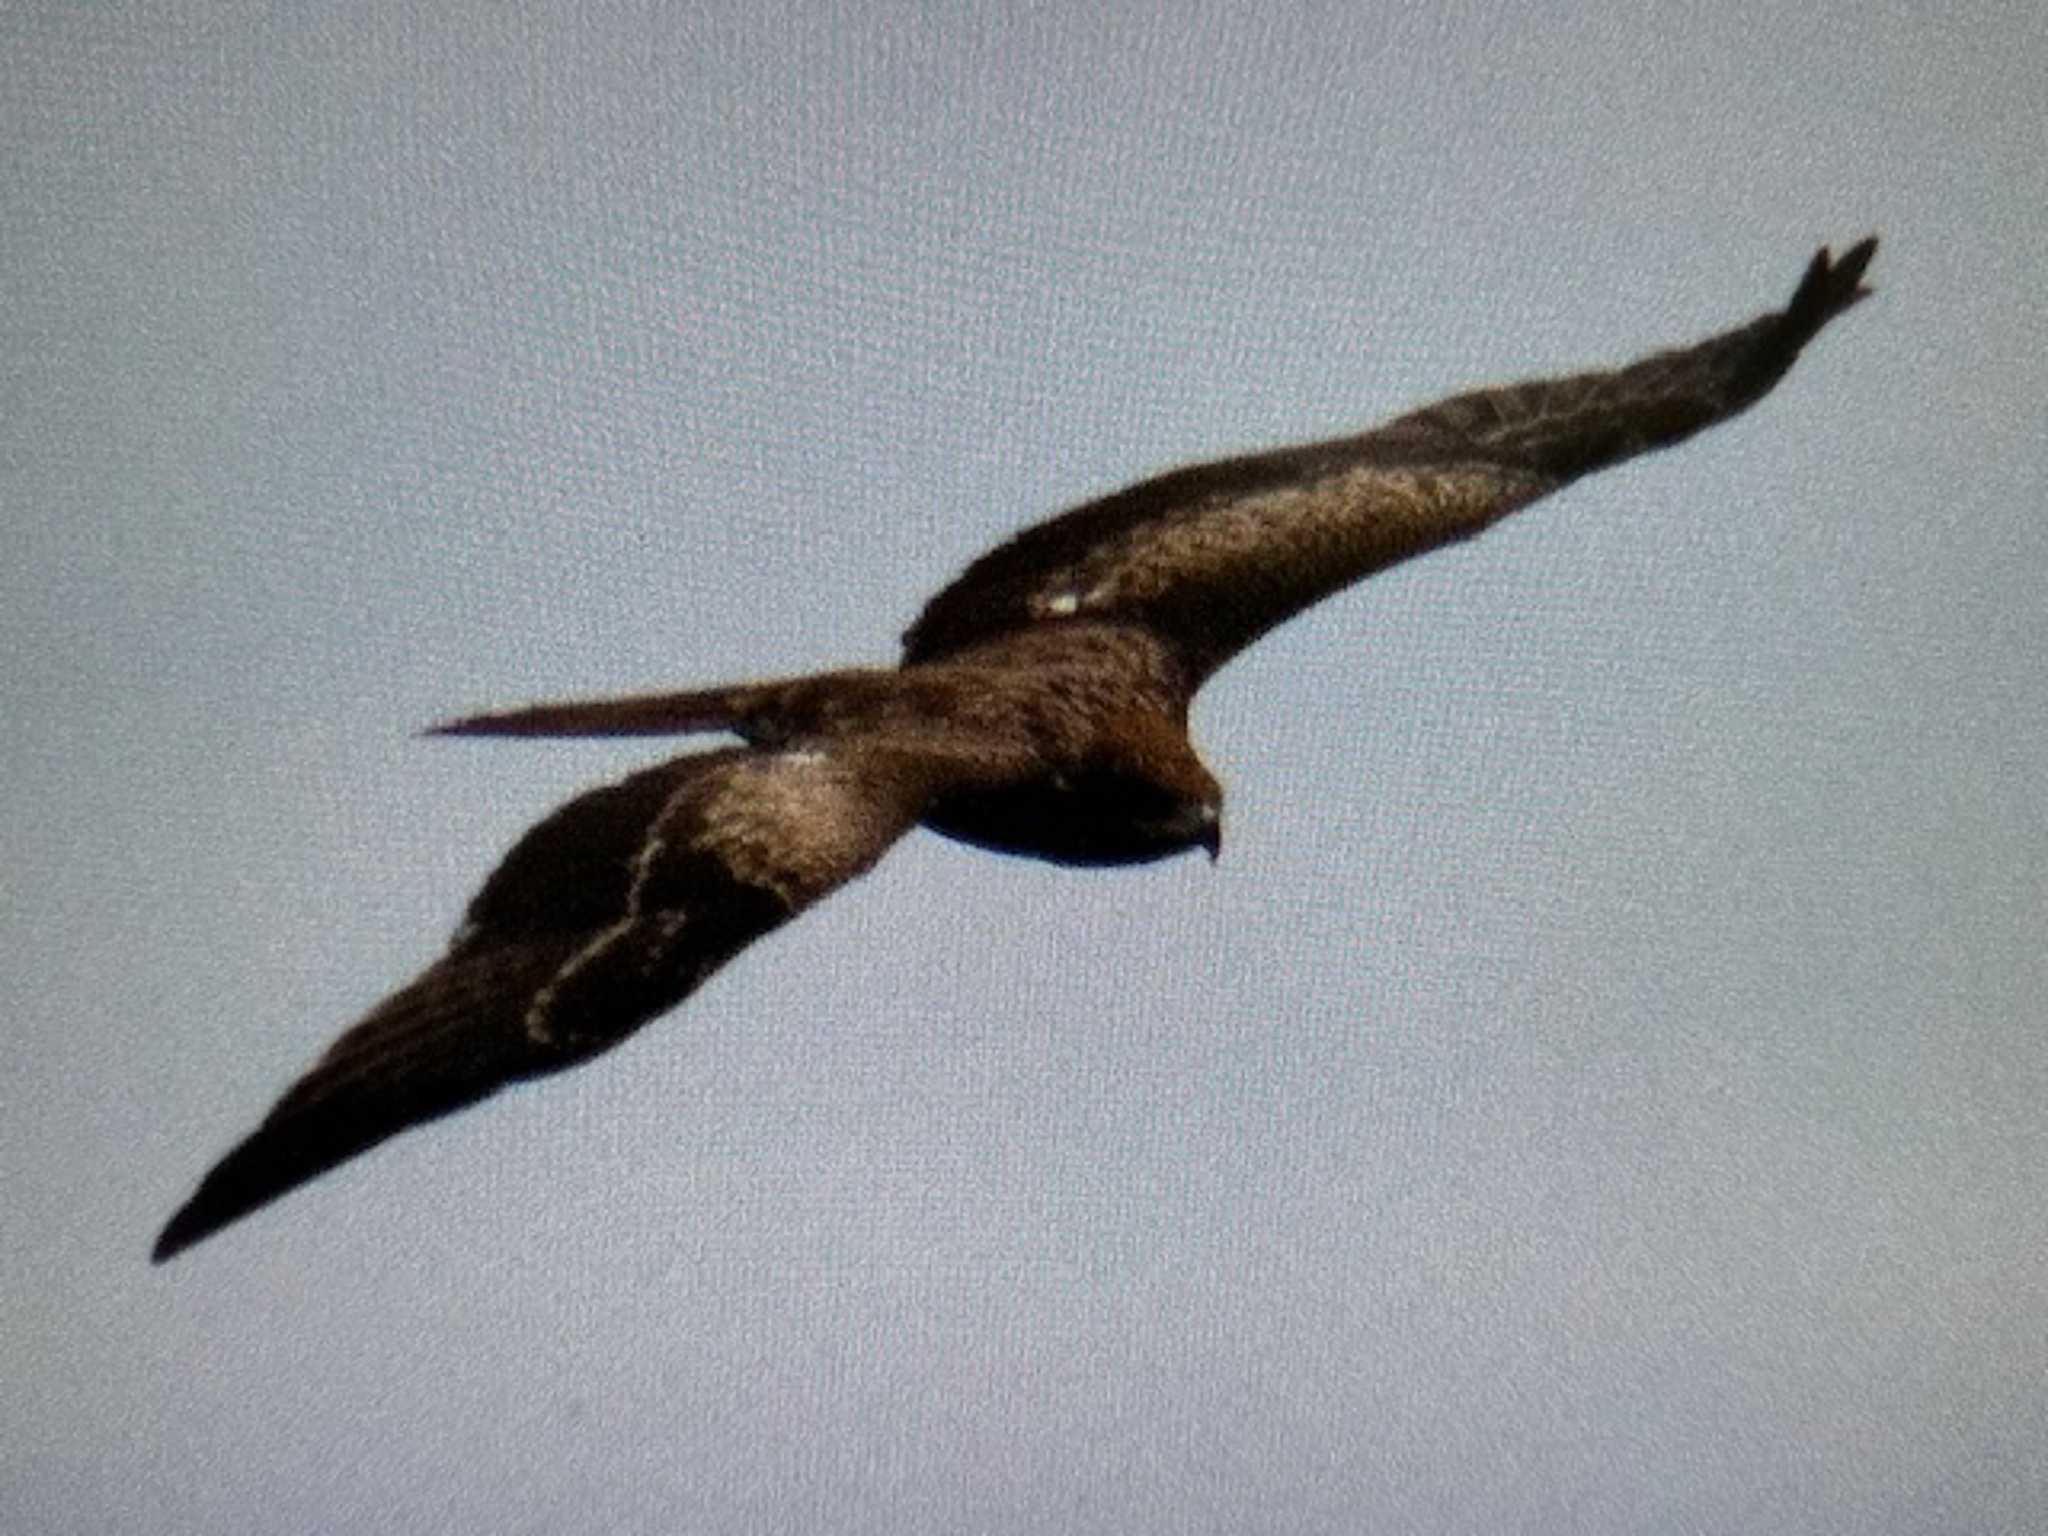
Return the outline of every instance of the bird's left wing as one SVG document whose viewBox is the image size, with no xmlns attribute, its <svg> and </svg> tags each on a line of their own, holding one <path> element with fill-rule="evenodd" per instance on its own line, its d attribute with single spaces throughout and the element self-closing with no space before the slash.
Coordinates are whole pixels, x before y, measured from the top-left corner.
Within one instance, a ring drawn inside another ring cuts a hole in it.
<svg viewBox="0 0 2048 1536">
<path fill-rule="evenodd" d="M 158 1262 L 400 1131 L 474 1103 L 509 1083 L 573 1066 L 609 1048 L 677 1003 L 733 954 L 870 866 L 918 817 L 926 791 L 892 761 L 855 746 L 829 750 L 728 750 L 683 756 L 572 800 L 525 834 L 477 893 L 447 953 L 341 1036 L 279 1101 L 255 1132 L 225 1156 L 163 1230 L 152 1252 Z"/>
<path fill-rule="evenodd" d="M 1143 625 L 1167 643 L 1194 685 L 1265 631 L 1355 580 L 1430 548 L 1474 535 L 1501 517 L 1591 470 L 1682 439 L 1749 406 L 1771 388 L 1825 323 L 1868 294 L 1860 279 L 1877 245 L 1871 237 L 1835 258 L 1822 247 L 1786 307 L 1693 346 L 1656 354 L 1624 368 L 1472 391 L 1355 436 L 1185 468 L 1139 483 L 1026 530 L 980 558 L 932 599 L 904 639 L 906 664 L 937 659 L 998 634 L 1030 625 L 1092 619 Z"/>
</svg>

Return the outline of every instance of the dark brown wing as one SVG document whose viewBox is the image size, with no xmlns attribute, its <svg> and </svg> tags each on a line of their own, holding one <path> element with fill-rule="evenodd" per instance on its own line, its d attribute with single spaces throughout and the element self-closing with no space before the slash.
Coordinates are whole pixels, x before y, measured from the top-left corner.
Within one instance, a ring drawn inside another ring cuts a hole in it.
<svg viewBox="0 0 2048 1536">
<path fill-rule="evenodd" d="M 922 802 L 881 766 L 854 753 L 740 751 L 685 756 L 573 799 L 527 833 L 483 885 L 446 955 L 339 1038 L 247 1139 L 222 1159 L 165 1227 L 152 1253 L 160 1263 L 216 1230 L 402 1130 L 469 1105 L 512 1082 L 561 1070 L 601 1053 L 679 1002 L 726 959 L 872 864 L 912 822 Z"/>
<path fill-rule="evenodd" d="M 1188 467 L 1142 482 L 1028 529 L 976 561 L 932 600 L 904 638 L 906 664 L 933 660 L 1006 630 L 1069 618 L 1118 619 L 1142 624 L 1164 637 L 1196 683 L 1265 631 L 1361 577 L 1430 548 L 1464 538 L 1578 476 L 1652 448 L 1667 446 L 1740 411 L 1769 391 L 1822 326 L 1868 293 L 1859 281 L 1878 243 L 1873 236 L 1833 260 L 1825 247 L 1815 256 L 1788 307 L 1692 347 L 1659 353 L 1620 369 L 1482 390 L 1449 399 L 1357 436 Z"/>
</svg>

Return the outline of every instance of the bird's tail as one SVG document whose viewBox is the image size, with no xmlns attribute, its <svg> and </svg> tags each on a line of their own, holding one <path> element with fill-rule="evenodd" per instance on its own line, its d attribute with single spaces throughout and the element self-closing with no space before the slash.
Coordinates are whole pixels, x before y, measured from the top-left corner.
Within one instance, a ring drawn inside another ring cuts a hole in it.
<svg viewBox="0 0 2048 1536">
<path fill-rule="evenodd" d="M 860 674 L 836 673 L 810 677 L 691 690 L 607 698 L 550 701 L 463 717 L 431 726 L 423 734 L 441 736 L 554 736 L 611 737 L 729 731 L 753 741 L 770 741 L 813 728 L 818 699 L 832 690 L 819 685 L 850 679 Z"/>
</svg>

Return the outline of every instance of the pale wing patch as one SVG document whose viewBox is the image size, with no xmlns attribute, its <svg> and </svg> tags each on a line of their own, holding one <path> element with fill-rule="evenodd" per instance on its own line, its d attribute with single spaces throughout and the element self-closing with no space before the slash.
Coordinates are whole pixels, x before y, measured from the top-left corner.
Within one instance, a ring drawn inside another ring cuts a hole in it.
<svg viewBox="0 0 2048 1536">
<path fill-rule="evenodd" d="M 871 866 L 915 817 L 892 778 L 866 762 L 822 750 L 796 749 L 736 758 L 720 772 L 687 780 L 660 806 L 630 864 L 631 876 L 620 913 L 573 953 L 535 994 L 523 1020 L 530 1039 L 545 1045 L 563 1042 L 562 995 L 580 975 L 603 962 L 620 962 L 649 976 L 673 957 L 676 944 L 694 919 L 718 923 L 721 904 L 735 887 L 773 898 L 787 914 L 794 914 Z M 706 860 L 715 877 L 688 876 L 678 892 L 674 861 Z M 718 962 L 707 954 L 704 969 Z"/>
<path fill-rule="evenodd" d="M 664 830 L 671 825 L 676 811 L 696 786 L 687 780 L 663 804 L 631 862 L 632 878 L 620 918 L 596 932 L 588 942 L 572 954 L 534 994 L 523 1019 L 527 1036 L 537 1045 L 550 1046 L 562 1042 L 550 1017 L 561 991 L 572 979 L 619 944 L 641 924 L 643 894 L 651 874 L 668 845 Z M 670 907 L 657 915 L 662 939 L 669 940 L 682 930 L 688 919 L 687 909 Z"/>
<path fill-rule="evenodd" d="M 800 748 L 742 761 L 705 795 L 697 847 L 721 860 L 738 880 L 772 891 L 793 909 L 802 908 L 868 868 L 915 819 L 912 808 L 898 803 L 900 791 L 888 776 L 850 754 Z"/>
<path fill-rule="evenodd" d="M 1241 583 L 1247 587 L 1309 585 L 1329 590 L 1417 546 L 1476 531 L 1550 489 L 1548 480 L 1482 466 L 1429 469 L 1365 465 L 1311 482 L 1187 510 L 1155 524 L 1130 530 L 1049 578 L 1057 592 L 1035 605 L 1041 618 L 1135 608 L 1189 587 Z"/>
</svg>

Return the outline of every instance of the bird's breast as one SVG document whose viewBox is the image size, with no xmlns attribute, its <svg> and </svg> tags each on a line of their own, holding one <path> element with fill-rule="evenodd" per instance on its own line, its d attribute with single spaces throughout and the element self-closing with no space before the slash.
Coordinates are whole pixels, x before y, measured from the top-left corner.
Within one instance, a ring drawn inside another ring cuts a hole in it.
<svg viewBox="0 0 2048 1536">
<path fill-rule="evenodd" d="M 1104 769 L 1077 773 L 1053 772 L 1000 788 L 965 791 L 939 798 L 922 823 L 941 834 L 983 849 L 1070 866 L 1103 867 L 1146 863 L 1203 846 L 1202 818 L 1151 780 Z"/>
</svg>

